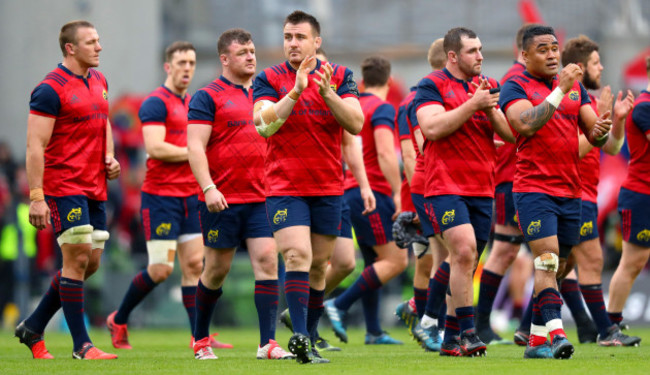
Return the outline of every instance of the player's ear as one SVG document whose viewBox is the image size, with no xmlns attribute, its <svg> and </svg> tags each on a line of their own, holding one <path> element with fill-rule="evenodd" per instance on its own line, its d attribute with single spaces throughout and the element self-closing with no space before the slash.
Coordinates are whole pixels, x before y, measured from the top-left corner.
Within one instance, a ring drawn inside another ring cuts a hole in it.
<svg viewBox="0 0 650 375">
<path fill-rule="evenodd" d="M 164 65 L 164 69 L 167 74 L 169 74 L 171 70 L 171 64 L 169 62 L 165 62 Z"/>
<path fill-rule="evenodd" d="M 453 63 L 457 63 L 457 56 L 456 52 L 452 50 L 447 53 L 447 57 L 448 61 L 449 61 Z"/>
<path fill-rule="evenodd" d="M 65 50 L 66 48 L 67 55 L 73 55 L 75 54 L 74 45 L 73 43 L 66 43 L 65 46 Z"/>
<path fill-rule="evenodd" d="M 322 38 L 319 36 L 318 35 L 315 39 L 315 41 L 316 49 L 320 48 L 322 43 Z"/>
<path fill-rule="evenodd" d="M 220 54 L 219 57 L 220 61 L 223 66 L 227 66 L 228 64 L 228 56 L 225 54 Z"/>
</svg>

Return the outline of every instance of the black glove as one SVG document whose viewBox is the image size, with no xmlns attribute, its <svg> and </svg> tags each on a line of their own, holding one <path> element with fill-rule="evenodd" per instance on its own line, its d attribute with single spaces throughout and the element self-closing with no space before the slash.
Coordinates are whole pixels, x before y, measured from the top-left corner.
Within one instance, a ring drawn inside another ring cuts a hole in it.
<svg viewBox="0 0 650 375">
<path fill-rule="evenodd" d="M 428 246 L 428 241 L 421 233 L 419 224 L 412 223 L 416 216 L 415 212 L 401 212 L 398 216 L 392 227 L 393 238 L 399 248 L 408 248 L 412 243 L 417 242 Z"/>
</svg>

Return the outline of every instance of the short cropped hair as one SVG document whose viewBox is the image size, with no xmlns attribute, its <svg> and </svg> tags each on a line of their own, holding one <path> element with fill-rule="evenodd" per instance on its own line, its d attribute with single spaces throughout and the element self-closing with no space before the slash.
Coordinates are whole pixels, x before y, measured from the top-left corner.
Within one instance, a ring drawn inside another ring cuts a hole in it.
<svg viewBox="0 0 650 375">
<path fill-rule="evenodd" d="M 287 25 L 287 24 L 291 24 L 296 25 L 302 23 L 309 23 L 315 36 L 320 36 L 321 28 L 320 30 L 320 25 L 317 19 L 313 16 L 309 14 L 299 10 L 295 10 L 295 11 L 288 15 L 283 23 L 283 27 Z"/>
<path fill-rule="evenodd" d="M 544 25 L 533 23 L 526 23 L 520 27 L 516 35 L 516 45 L 519 51 L 523 50 L 523 36 L 526 31 L 530 28 L 537 26 L 542 26 Z"/>
<path fill-rule="evenodd" d="M 528 50 L 533 41 L 536 36 L 547 35 L 552 35 L 557 38 L 553 28 L 549 26 L 543 26 L 534 26 L 529 28 L 525 30 L 522 39 L 522 50 Z"/>
<path fill-rule="evenodd" d="M 430 65 L 433 70 L 440 70 L 444 68 L 447 60 L 447 57 L 444 51 L 443 44 L 443 38 L 439 38 L 432 43 L 428 51 L 427 59 Z"/>
<path fill-rule="evenodd" d="M 565 45 L 561 55 L 562 65 L 565 66 L 571 63 L 577 64 L 581 63 L 586 66 L 592 53 L 599 50 L 599 45 L 584 35 L 578 35 L 580 36 L 568 40 Z"/>
<path fill-rule="evenodd" d="M 362 75 L 365 87 L 379 87 L 385 85 L 389 80 L 391 72 L 391 63 L 386 59 L 379 56 L 372 56 L 363 60 L 361 64 Z"/>
<path fill-rule="evenodd" d="M 71 21 L 63 25 L 60 31 L 59 40 L 60 48 L 62 52 L 64 57 L 67 56 L 67 52 L 65 46 L 68 43 L 76 44 L 78 42 L 77 37 L 77 30 L 80 28 L 95 28 L 93 24 L 87 21 L 83 20 L 74 20 L 76 21 Z"/>
<path fill-rule="evenodd" d="M 243 29 L 239 28 L 235 28 L 224 31 L 221 35 L 218 40 L 217 47 L 218 54 L 220 55 L 228 53 L 230 45 L 234 42 L 241 44 L 246 44 L 252 40 L 251 34 L 247 31 Z"/>
<path fill-rule="evenodd" d="M 175 52 L 193 51 L 197 51 L 196 50 L 192 43 L 185 41 L 176 41 L 167 47 L 165 51 L 165 62 L 171 62 L 173 56 Z"/>
<path fill-rule="evenodd" d="M 443 46 L 445 54 L 448 54 L 449 51 L 453 51 L 459 54 L 462 47 L 462 42 L 461 40 L 463 36 L 467 37 L 472 39 L 477 38 L 477 34 L 473 31 L 467 28 L 463 27 L 457 27 L 449 30 L 444 37 Z"/>
</svg>

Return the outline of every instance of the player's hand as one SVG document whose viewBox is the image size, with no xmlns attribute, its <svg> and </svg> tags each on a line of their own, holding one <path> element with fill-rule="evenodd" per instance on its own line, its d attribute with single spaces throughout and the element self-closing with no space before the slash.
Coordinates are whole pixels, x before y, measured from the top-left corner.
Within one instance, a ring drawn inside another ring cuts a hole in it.
<svg viewBox="0 0 650 375">
<path fill-rule="evenodd" d="M 362 188 L 364 189 L 360 189 L 360 192 L 362 200 L 364 204 L 364 210 L 362 213 L 363 215 L 367 215 L 372 212 L 376 209 L 376 199 L 374 195 L 374 194 L 370 188 Z"/>
<path fill-rule="evenodd" d="M 568 93 L 573 86 L 576 80 L 580 80 L 583 76 L 583 72 L 580 67 L 576 64 L 571 63 L 564 67 L 561 71 L 559 77 L 559 86 L 563 93 Z"/>
<path fill-rule="evenodd" d="M 628 89 L 626 97 L 622 100 L 622 93 L 620 90 L 618 93 L 615 105 L 614 106 L 614 114 L 617 119 L 622 119 L 626 118 L 629 113 L 630 113 L 634 106 L 634 102 L 635 98 L 630 89 L 629 91 Z"/>
<path fill-rule="evenodd" d="M 229 208 L 226 200 L 223 194 L 217 189 L 209 189 L 204 195 L 206 204 L 208 211 L 212 213 L 216 213 L 224 210 Z"/>
<path fill-rule="evenodd" d="M 308 87 L 309 81 L 308 77 L 310 71 L 314 69 L 316 61 L 315 56 L 309 56 L 304 59 L 301 63 L 297 71 L 296 75 L 296 79 L 294 89 L 297 93 L 301 93 Z"/>
<path fill-rule="evenodd" d="M 611 91 L 611 87 L 608 85 L 603 87 L 599 98 L 597 104 L 598 114 L 602 114 L 612 109 L 613 99 L 613 95 Z"/>
<path fill-rule="evenodd" d="M 468 93 L 470 100 L 474 106 L 475 111 L 485 111 L 486 113 L 497 106 L 499 98 L 499 93 L 490 94 L 488 89 L 492 88 L 488 80 L 484 78 L 479 78 L 480 83 L 471 82 L 475 89 L 475 93 Z"/>
<path fill-rule="evenodd" d="M 110 156 L 106 156 L 105 158 L 105 162 L 107 177 L 110 181 L 111 180 L 118 178 L 121 172 L 121 168 L 119 163 L 114 157 Z"/>
<path fill-rule="evenodd" d="M 395 221 L 401 212 L 401 194 L 398 193 L 393 195 L 393 200 L 395 207 L 395 212 L 392 216 L 392 220 Z"/>
<path fill-rule="evenodd" d="M 592 133 L 595 139 L 602 139 L 605 135 L 609 133 L 610 129 L 611 129 L 612 121 L 610 117 L 611 115 L 611 111 L 608 111 L 601 115 L 595 123 L 593 128 Z"/>
<path fill-rule="evenodd" d="M 318 86 L 320 95 L 323 97 L 333 92 L 330 86 L 331 77 L 333 72 L 333 69 L 330 63 L 326 63 L 321 66 L 323 71 L 318 71 L 314 72 L 320 77 L 320 80 L 314 78 L 313 80 Z"/>
<path fill-rule="evenodd" d="M 420 222 L 419 216 L 416 212 L 415 214 L 415 217 L 413 218 L 412 223 L 416 225 L 421 225 L 421 220 Z"/>
<path fill-rule="evenodd" d="M 50 216 L 50 210 L 47 204 L 44 200 L 39 201 L 31 201 L 29 209 L 29 223 L 39 230 L 45 229 L 47 225 L 48 220 Z"/>
</svg>

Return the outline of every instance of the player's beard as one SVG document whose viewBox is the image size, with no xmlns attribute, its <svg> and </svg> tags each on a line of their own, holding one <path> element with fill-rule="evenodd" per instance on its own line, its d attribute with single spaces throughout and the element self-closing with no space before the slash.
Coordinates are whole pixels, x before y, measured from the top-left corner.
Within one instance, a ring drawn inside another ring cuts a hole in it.
<svg viewBox="0 0 650 375">
<path fill-rule="evenodd" d="M 582 81 L 584 87 L 589 90 L 597 90 L 601 87 L 600 86 L 599 82 L 591 77 L 591 76 L 587 70 L 586 69 L 584 75 L 583 79 L 583 83 Z"/>
<path fill-rule="evenodd" d="M 461 60 L 459 60 L 459 64 L 458 65 L 459 69 L 465 76 L 470 77 L 470 78 L 481 74 L 481 65 L 475 66 L 477 65 L 471 64 L 472 65 L 468 64 L 465 63 Z"/>
</svg>

